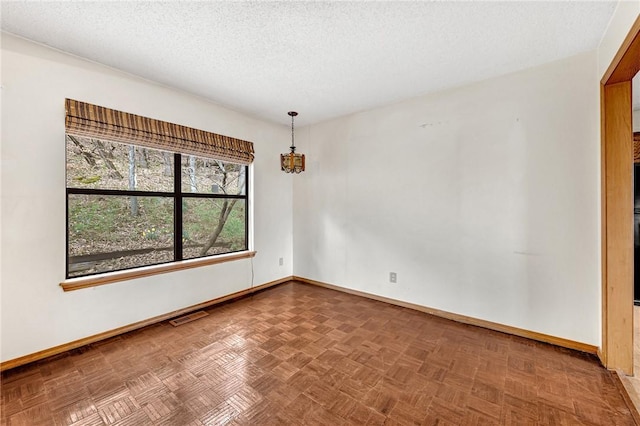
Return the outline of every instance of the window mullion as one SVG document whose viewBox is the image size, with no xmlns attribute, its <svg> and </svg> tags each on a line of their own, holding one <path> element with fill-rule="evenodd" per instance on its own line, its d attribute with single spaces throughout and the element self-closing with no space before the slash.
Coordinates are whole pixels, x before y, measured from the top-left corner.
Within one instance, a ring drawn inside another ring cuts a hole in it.
<svg viewBox="0 0 640 426">
<path fill-rule="evenodd" d="M 245 186 L 244 191 L 245 199 L 244 197 L 245 203 L 245 245 L 245 249 L 249 249 L 249 212 L 250 208 L 249 201 L 250 203 L 249 196 L 249 166 L 244 166 L 245 180 Z"/>
<path fill-rule="evenodd" d="M 181 170 L 181 154 L 175 152 L 174 157 L 174 253 L 175 261 L 179 261 L 183 260 L 183 226 L 182 219 L 183 215 L 182 208 L 182 194 L 181 179 L 182 175 Z"/>
</svg>

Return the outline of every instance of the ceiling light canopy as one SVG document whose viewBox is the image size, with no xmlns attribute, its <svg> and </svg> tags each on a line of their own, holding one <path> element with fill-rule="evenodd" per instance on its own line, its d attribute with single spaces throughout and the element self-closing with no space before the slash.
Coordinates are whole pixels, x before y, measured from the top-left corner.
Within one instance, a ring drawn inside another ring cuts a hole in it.
<svg viewBox="0 0 640 426">
<path fill-rule="evenodd" d="M 294 117 L 298 115 L 298 113 L 294 111 L 290 111 L 288 114 L 291 118 L 291 136 L 292 142 L 290 148 L 290 153 L 280 154 L 281 160 L 281 170 L 287 173 L 299 173 L 305 170 L 305 154 L 295 153 L 294 132 Z"/>
</svg>

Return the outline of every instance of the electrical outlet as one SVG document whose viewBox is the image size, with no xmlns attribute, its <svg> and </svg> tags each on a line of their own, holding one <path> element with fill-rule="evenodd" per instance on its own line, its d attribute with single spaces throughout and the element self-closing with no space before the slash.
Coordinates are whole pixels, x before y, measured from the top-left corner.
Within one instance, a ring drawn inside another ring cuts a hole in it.
<svg viewBox="0 0 640 426">
<path fill-rule="evenodd" d="M 394 272 L 390 272 L 389 277 L 389 282 L 392 283 L 397 283 L 397 274 Z"/>
<path fill-rule="evenodd" d="M 279 259 L 279 266 L 283 266 L 283 259 L 281 256 Z"/>
</svg>

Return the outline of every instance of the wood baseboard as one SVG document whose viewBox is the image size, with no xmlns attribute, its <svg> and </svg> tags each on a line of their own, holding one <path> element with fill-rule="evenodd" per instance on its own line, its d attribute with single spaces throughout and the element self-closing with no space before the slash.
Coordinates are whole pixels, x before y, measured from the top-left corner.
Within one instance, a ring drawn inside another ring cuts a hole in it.
<svg viewBox="0 0 640 426">
<path fill-rule="evenodd" d="M 597 350 L 596 354 L 599 359 L 601 364 L 606 367 L 606 359 L 604 358 L 604 354 L 601 349 L 602 348 L 598 347 Z"/>
<path fill-rule="evenodd" d="M 547 343 L 600 356 L 599 349 L 595 346 L 497 323 L 457 314 L 385 297 L 297 276 L 291 276 L 273 281 L 198 304 L 115 329 L 64 344 L 0 363 L 0 372 L 66 352 L 93 343 L 113 337 L 195 311 L 261 291 L 271 287 L 293 281 L 309 284 L 363 297 L 415 310 L 455 321 Z"/>
<path fill-rule="evenodd" d="M 419 311 L 458 322 L 518 336 L 592 354 L 597 355 L 599 349 L 595 346 L 558 337 L 493 322 L 466 316 L 398 300 L 372 294 L 297 276 L 293 276 L 293 280 L 367 298 Z"/>
<path fill-rule="evenodd" d="M 271 287 L 292 281 L 290 276 L 280 279 L 204 302 L 128 325 L 67 343 L 17 358 L 0 363 L 0 372 L 56 355 L 93 343 L 123 334 L 138 329 L 198 310 L 261 291 Z"/>
</svg>

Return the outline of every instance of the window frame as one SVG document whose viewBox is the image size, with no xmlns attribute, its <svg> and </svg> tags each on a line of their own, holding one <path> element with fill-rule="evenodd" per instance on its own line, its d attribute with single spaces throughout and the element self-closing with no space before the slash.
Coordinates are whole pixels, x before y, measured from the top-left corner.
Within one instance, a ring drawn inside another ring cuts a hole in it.
<svg viewBox="0 0 640 426">
<path fill-rule="evenodd" d="M 70 188 L 65 178 L 65 185 L 66 189 L 65 196 L 66 224 L 65 247 L 65 281 L 60 284 L 65 291 L 105 284 L 113 282 L 177 270 L 224 262 L 254 256 L 255 252 L 250 250 L 250 211 L 251 207 L 250 190 L 250 175 L 252 168 L 249 164 L 242 164 L 234 163 L 244 168 L 245 177 L 243 194 L 198 193 L 182 192 L 182 157 L 192 155 L 173 151 L 174 168 L 173 191 L 155 191 L 85 188 Z M 98 195 L 132 197 L 130 196 L 172 198 L 174 203 L 173 216 L 173 231 L 174 241 L 173 260 L 164 262 L 70 277 L 69 272 L 70 261 L 69 204 L 70 195 Z M 244 200 L 244 248 L 224 253 L 200 256 L 194 258 L 184 259 L 182 235 L 183 225 L 183 207 L 182 202 L 185 198 L 200 199 L 237 199 Z M 145 146 L 129 143 L 137 148 Z M 221 159 L 225 164 L 234 162 Z M 216 158 L 198 155 L 202 158 Z M 118 141 L 119 144 L 126 145 L 126 143 Z M 95 139 L 102 139 L 98 135 Z"/>
</svg>

